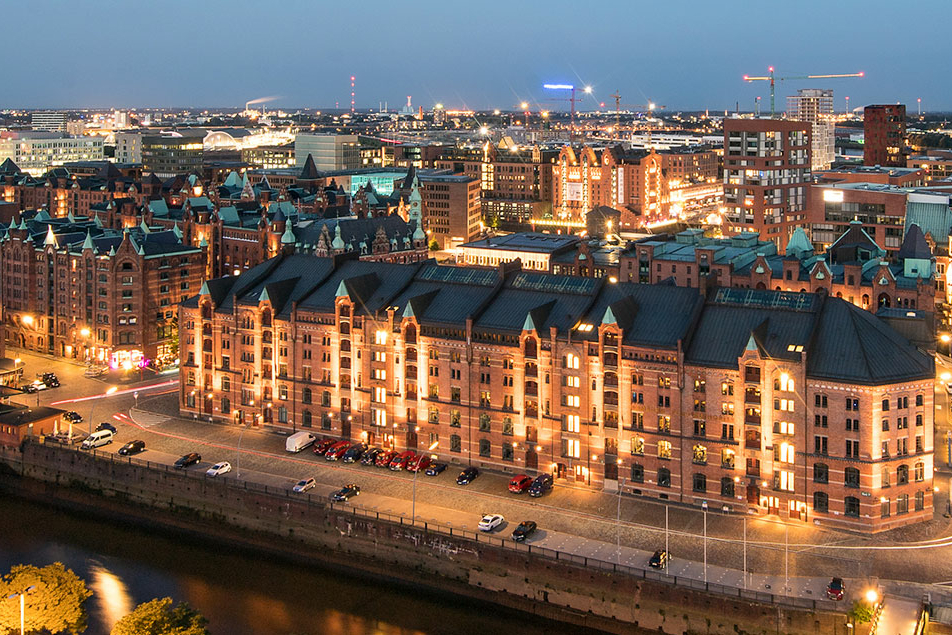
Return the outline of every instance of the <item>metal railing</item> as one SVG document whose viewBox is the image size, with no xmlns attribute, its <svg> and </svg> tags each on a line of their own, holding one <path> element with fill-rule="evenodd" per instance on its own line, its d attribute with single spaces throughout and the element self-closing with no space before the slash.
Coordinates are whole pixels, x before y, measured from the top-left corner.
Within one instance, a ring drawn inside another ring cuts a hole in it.
<svg viewBox="0 0 952 635">
<path fill-rule="evenodd" d="M 56 445 L 43 446 L 58 451 L 72 453 L 108 463 L 135 465 L 188 481 L 212 481 L 225 488 L 255 492 L 287 500 L 291 499 L 305 503 L 310 507 L 348 513 L 354 517 L 388 523 L 421 531 L 425 534 L 444 535 L 485 547 L 522 553 L 530 557 L 643 579 L 723 596 L 806 610 L 838 611 L 839 607 L 833 601 L 794 597 L 744 589 L 665 573 L 661 571 L 636 567 L 515 541 L 475 531 L 466 530 L 443 524 L 416 520 L 402 515 L 368 509 L 355 504 L 334 502 L 322 496 L 295 493 L 288 487 L 276 487 L 252 481 L 210 477 L 203 471 L 191 471 L 131 456 L 122 456 L 109 452 Z M 0 446 L 0 461 L 20 463 L 21 472 L 26 459 L 20 450 Z M 209 501 L 221 506 L 223 501 Z"/>
</svg>

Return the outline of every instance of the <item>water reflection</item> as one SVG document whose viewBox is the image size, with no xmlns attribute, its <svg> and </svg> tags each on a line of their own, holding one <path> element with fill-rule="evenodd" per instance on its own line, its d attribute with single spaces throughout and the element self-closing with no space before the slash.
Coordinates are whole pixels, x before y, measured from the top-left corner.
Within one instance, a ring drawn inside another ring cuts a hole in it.
<svg viewBox="0 0 952 635">
<path fill-rule="evenodd" d="M 98 561 L 90 560 L 88 586 L 94 594 L 92 600 L 96 605 L 101 618 L 103 628 L 108 631 L 123 617 L 132 611 L 135 607 L 126 585 L 119 577 L 109 570 Z"/>
<path fill-rule="evenodd" d="M 138 604 L 155 598 L 170 597 L 177 603 L 184 600 L 207 616 L 213 635 L 457 635 L 461 633 L 485 633 L 518 632 L 522 635 L 540 635 L 582 631 L 450 596 L 437 596 L 385 582 L 372 582 L 217 545 L 149 531 L 136 527 L 68 514 L 35 504 L 0 497 L 0 519 L 16 519 L 16 522 L 0 522 L 0 575 L 19 562 L 43 566 L 58 560 L 85 580 L 95 594 L 89 603 L 89 628 L 84 635 L 108 635 L 113 625 Z"/>
</svg>

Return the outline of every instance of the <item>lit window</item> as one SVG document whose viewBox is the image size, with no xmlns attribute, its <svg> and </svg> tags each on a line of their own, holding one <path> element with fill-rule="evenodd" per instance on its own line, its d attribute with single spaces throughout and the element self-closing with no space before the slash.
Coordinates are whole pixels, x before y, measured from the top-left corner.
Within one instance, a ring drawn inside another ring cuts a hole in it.
<svg viewBox="0 0 952 635">
<path fill-rule="evenodd" d="M 580 433 L 580 415 L 567 415 L 566 420 L 567 431 L 569 432 Z"/>
<path fill-rule="evenodd" d="M 780 461 L 784 463 L 794 463 L 795 459 L 795 447 L 791 444 L 785 442 L 780 445 Z"/>
<path fill-rule="evenodd" d="M 375 333 L 375 345 L 385 345 L 387 341 L 387 335 L 386 331 L 382 330 L 377 330 Z"/>
<path fill-rule="evenodd" d="M 580 365 L 580 358 L 576 355 L 569 353 L 566 357 L 566 362 L 565 367 L 571 369 L 579 369 Z"/>
</svg>

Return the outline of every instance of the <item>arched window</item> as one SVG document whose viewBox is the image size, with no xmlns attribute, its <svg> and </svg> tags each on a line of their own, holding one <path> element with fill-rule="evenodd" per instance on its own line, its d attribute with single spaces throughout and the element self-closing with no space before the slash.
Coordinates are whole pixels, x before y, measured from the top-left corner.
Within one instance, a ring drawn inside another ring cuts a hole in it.
<svg viewBox="0 0 952 635">
<path fill-rule="evenodd" d="M 891 475 L 889 466 L 883 466 L 881 472 L 881 487 L 886 488 L 891 486 Z"/>
<path fill-rule="evenodd" d="M 450 451 L 455 452 L 461 452 L 461 436 L 453 434 L 450 438 Z"/>
<path fill-rule="evenodd" d="M 279 386 L 278 392 L 278 396 L 280 400 L 288 400 L 288 386 L 283 384 Z"/>
<path fill-rule="evenodd" d="M 312 403 L 312 390 L 308 387 L 302 388 L 302 403 L 308 404 Z"/>
<path fill-rule="evenodd" d="M 671 487 L 671 474 L 669 469 L 665 468 L 660 468 L 658 471 L 658 485 L 662 487 Z"/>
<path fill-rule="evenodd" d="M 504 416 L 502 424 L 502 434 L 506 436 L 512 436 L 514 433 L 514 428 L 512 418 L 508 416 Z"/>
<path fill-rule="evenodd" d="M 502 446 L 502 459 L 506 461 L 514 461 L 514 453 L 513 446 L 511 442 L 505 442 Z"/>
<path fill-rule="evenodd" d="M 693 462 L 696 464 L 707 464 L 707 450 L 705 446 L 698 444 L 693 446 Z"/>
<path fill-rule="evenodd" d="M 490 417 L 488 413 L 481 413 L 479 419 L 479 432 L 490 432 Z"/>
<path fill-rule="evenodd" d="M 416 327 L 411 324 L 407 326 L 405 333 L 405 339 L 407 344 L 412 344 L 416 343 Z"/>
<path fill-rule="evenodd" d="M 304 410 L 302 414 L 302 427 L 310 428 L 312 425 L 312 414 L 310 410 Z"/>
<path fill-rule="evenodd" d="M 908 484 L 909 480 L 909 469 L 908 465 L 901 465 L 897 467 L 897 485 L 901 485 Z"/>
<path fill-rule="evenodd" d="M 860 503 L 858 498 L 850 496 L 845 498 L 844 503 L 844 512 L 846 516 L 853 517 L 859 517 L 860 513 Z"/>
<path fill-rule="evenodd" d="M 884 292 L 878 296 L 878 308 L 890 307 L 890 298 L 888 294 Z"/>
<path fill-rule="evenodd" d="M 698 492 L 706 492 L 706 474 L 696 473 L 693 476 L 693 491 Z"/>
<path fill-rule="evenodd" d="M 271 313 L 270 309 L 266 309 L 262 312 L 261 319 L 261 325 L 265 327 L 271 327 Z"/>
<path fill-rule="evenodd" d="M 828 483 L 829 477 L 829 469 L 827 464 L 821 463 L 816 463 L 813 468 L 814 474 L 814 482 L 819 483 Z"/>
<path fill-rule="evenodd" d="M 329 407 L 331 404 L 331 393 L 326 390 L 322 392 L 322 397 L 321 402 L 322 406 Z"/>
<path fill-rule="evenodd" d="M 280 406 L 278 409 L 278 421 L 281 423 L 288 423 L 288 412 L 286 406 Z"/>
<path fill-rule="evenodd" d="M 530 337 L 525 340 L 524 349 L 526 358 L 537 358 L 537 348 L 536 339 Z"/>
<path fill-rule="evenodd" d="M 829 506 L 829 500 L 828 495 L 824 492 L 816 491 L 813 498 L 814 498 L 813 506 L 815 512 L 828 512 Z"/>
<path fill-rule="evenodd" d="M 480 439 L 479 444 L 479 455 L 482 457 L 491 457 L 491 442 L 487 439 Z"/>
<path fill-rule="evenodd" d="M 924 479 L 924 462 L 917 462 L 914 467 L 915 482 L 922 482 Z"/>
<path fill-rule="evenodd" d="M 221 402 L 221 411 L 224 416 L 230 414 L 231 407 L 230 406 L 230 399 L 227 397 L 222 397 Z"/>
<path fill-rule="evenodd" d="M 858 469 L 854 467 L 847 467 L 844 471 L 844 483 L 846 487 L 860 487 L 860 473 Z"/>
<path fill-rule="evenodd" d="M 730 477 L 721 477 L 721 496 L 733 498 L 735 494 L 735 485 L 734 480 Z"/>
</svg>

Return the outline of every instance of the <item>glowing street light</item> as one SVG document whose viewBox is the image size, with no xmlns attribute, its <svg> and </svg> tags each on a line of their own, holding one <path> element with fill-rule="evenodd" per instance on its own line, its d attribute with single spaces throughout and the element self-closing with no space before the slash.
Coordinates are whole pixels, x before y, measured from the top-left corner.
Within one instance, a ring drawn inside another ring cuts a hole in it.
<svg viewBox="0 0 952 635">
<path fill-rule="evenodd" d="M 32 315 L 27 314 L 22 316 L 21 320 L 24 324 L 29 326 L 34 324 L 34 319 Z"/>
<path fill-rule="evenodd" d="M 7 599 L 12 599 L 19 596 L 20 602 L 20 631 L 21 635 L 25 635 L 25 595 L 33 591 L 36 587 L 35 585 L 31 585 L 21 592 L 12 594 L 7 596 Z"/>
<path fill-rule="evenodd" d="M 95 411 L 96 402 L 99 400 L 93 399 L 91 402 L 91 406 L 88 424 L 88 432 L 91 436 L 91 426 L 93 419 L 93 415 Z M 112 395 L 117 392 L 118 388 L 117 386 L 111 386 L 106 390 L 102 396 L 104 398 Z"/>
</svg>

